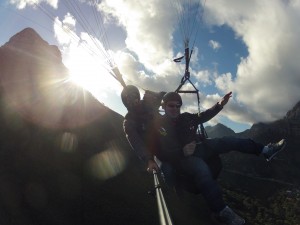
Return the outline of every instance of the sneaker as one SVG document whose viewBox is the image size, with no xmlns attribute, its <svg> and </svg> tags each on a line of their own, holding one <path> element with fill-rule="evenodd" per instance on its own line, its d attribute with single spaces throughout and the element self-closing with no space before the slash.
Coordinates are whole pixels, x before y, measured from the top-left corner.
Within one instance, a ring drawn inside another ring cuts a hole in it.
<svg viewBox="0 0 300 225">
<path fill-rule="evenodd" d="M 284 149 L 286 145 L 286 141 L 287 140 L 283 139 L 282 140 L 276 143 L 271 143 L 267 145 L 268 149 L 266 153 L 264 153 L 264 156 L 265 158 L 268 162 L 272 160 L 280 151 L 284 150 Z"/>
<path fill-rule="evenodd" d="M 241 225 L 245 224 L 245 220 L 234 212 L 232 209 L 227 206 L 215 217 L 218 220 L 216 221 L 223 223 L 221 224 L 232 225 Z"/>
</svg>

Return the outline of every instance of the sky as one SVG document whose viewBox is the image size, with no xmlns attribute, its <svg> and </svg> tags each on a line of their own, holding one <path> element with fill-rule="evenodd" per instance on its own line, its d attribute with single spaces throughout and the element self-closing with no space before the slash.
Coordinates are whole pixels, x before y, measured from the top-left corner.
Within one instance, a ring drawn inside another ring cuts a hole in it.
<svg viewBox="0 0 300 225">
<path fill-rule="evenodd" d="M 101 1 L 91 0 L 73 0 L 74 5 L 65 0 L 8 0 L 0 2 L 0 45 L 6 44 L 9 38 L 26 27 L 33 27 L 49 44 L 58 46 L 62 53 L 64 63 L 69 69 L 74 82 L 85 87 L 102 103 L 122 115 L 127 112 L 121 101 L 120 96 L 122 86 L 108 73 L 115 65 L 119 69 L 126 83 L 135 85 L 140 88 L 142 95 L 144 90 L 163 91 L 174 91 L 179 85 L 184 74 L 185 62 L 176 63 L 172 60 L 184 54 L 184 38 L 181 32 L 190 29 L 189 46 L 193 51 L 190 64 L 190 72 L 191 80 L 199 91 L 202 111 L 211 107 L 227 93 L 232 91 L 233 95 L 230 101 L 219 114 L 205 125 L 224 124 L 237 132 L 250 128 L 253 123 L 268 122 L 283 118 L 287 112 L 300 100 L 300 65 L 299 61 L 300 43 L 300 0 L 196 0 L 146 0 L 105 0 Z M 182 96 L 184 103 L 181 111 L 198 112 L 196 95 L 186 94 Z M 188 85 L 184 88 L 190 90 L 192 86 Z M 191 3 L 191 7 L 187 7 L 187 3 Z M 91 8 L 91 3 L 95 3 Z"/>
</svg>

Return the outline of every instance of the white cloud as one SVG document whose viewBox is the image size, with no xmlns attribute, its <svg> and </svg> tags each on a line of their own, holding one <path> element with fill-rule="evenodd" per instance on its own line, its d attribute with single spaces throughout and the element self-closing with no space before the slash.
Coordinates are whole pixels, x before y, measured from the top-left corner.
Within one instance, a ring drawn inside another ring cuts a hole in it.
<svg viewBox="0 0 300 225">
<path fill-rule="evenodd" d="M 173 8 L 176 6 L 169 1 L 158 1 L 154 0 L 144 1 L 135 0 L 127 1 L 122 0 L 112 1 L 106 1 L 102 1 L 99 7 L 102 11 L 106 13 L 106 21 L 113 21 L 117 20 L 120 25 L 125 30 L 127 35 L 126 40 L 127 49 L 135 56 L 130 58 L 135 60 L 139 69 L 134 72 L 127 67 L 124 71 L 125 76 L 128 76 L 130 80 L 137 82 L 137 76 L 139 80 L 138 84 L 149 89 L 158 90 L 174 91 L 178 86 L 185 70 L 184 59 L 182 63 L 176 64 L 171 59 L 184 55 L 184 53 L 175 53 L 173 50 L 173 31 L 178 27 L 177 20 L 178 12 Z M 191 70 L 191 74 L 196 74 L 196 79 L 200 79 L 205 78 L 203 85 L 210 83 L 208 71 L 200 72 Z M 190 64 L 194 67 L 198 67 L 198 48 L 195 46 Z M 134 74 L 135 79 L 131 79 Z M 200 1 L 194 1 L 198 4 Z"/>
<path fill-rule="evenodd" d="M 194 76 L 197 82 L 197 85 L 200 86 L 202 85 L 203 86 L 211 85 L 213 83 L 212 78 L 213 80 L 213 75 L 210 71 L 206 70 L 201 70 L 197 72 L 194 73 L 196 74 L 193 74 L 193 78 Z"/>
<path fill-rule="evenodd" d="M 177 22 L 176 17 L 176 11 L 172 7 L 168 1 L 157 1 L 153 0 L 149 1 L 120 1 L 103 1 L 100 6 L 101 10 L 112 16 L 113 16 L 126 31 L 127 35 L 126 42 L 127 48 L 137 57 L 133 57 L 140 65 L 139 70 L 135 71 L 135 78 L 133 81 L 137 82 L 137 77 L 139 78 L 138 83 L 143 87 L 155 90 L 159 90 L 174 91 L 178 86 L 183 75 L 184 67 L 184 63 L 178 64 L 175 63 L 171 60 L 177 56 L 173 51 L 173 32 L 175 28 L 174 25 Z M 197 59 L 198 50 L 199 49 L 195 48 L 191 64 L 196 65 L 195 56 Z M 127 71 L 123 69 L 125 76 L 128 76 L 128 72 L 130 72 L 127 67 Z"/>
<path fill-rule="evenodd" d="M 209 41 L 209 45 L 213 50 L 217 51 L 221 48 L 221 44 L 219 42 L 212 40 Z"/>
<path fill-rule="evenodd" d="M 103 11 L 116 18 L 120 24 L 125 29 L 127 34 L 126 43 L 128 49 L 134 52 L 138 56 L 138 60 L 149 70 L 158 74 L 164 73 L 165 67 L 162 67 L 163 64 L 173 58 L 172 45 L 172 34 L 174 30 L 174 22 L 175 11 L 170 9 L 170 3 L 167 1 L 159 1 L 151 0 L 147 1 L 133 0 L 129 1 L 119 0 L 117 1 L 102 1 L 100 7 Z"/>
<path fill-rule="evenodd" d="M 59 43 L 60 44 L 64 46 L 68 46 L 72 41 L 78 42 L 80 40 L 79 39 L 76 34 L 75 31 L 76 20 L 75 19 L 72 15 L 68 13 L 69 14 L 65 15 L 63 21 L 60 21 L 58 17 L 55 18 L 54 23 L 54 30 L 55 36 L 57 40 Z"/>
<path fill-rule="evenodd" d="M 9 0 L 9 3 L 17 6 L 18 9 L 23 9 L 28 6 L 35 6 L 41 3 L 42 2 L 44 2 L 48 4 L 54 8 L 57 8 L 58 4 L 58 0 Z"/>
<path fill-rule="evenodd" d="M 215 82 L 216 86 L 222 93 L 226 93 L 232 90 L 233 86 L 232 79 L 232 74 L 230 73 L 225 73 L 227 74 L 223 74 L 217 77 L 216 76 Z"/>
<path fill-rule="evenodd" d="M 235 80 L 221 78 L 216 81 L 219 88 L 231 87 L 236 95 L 236 99 L 246 108 L 244 116 L 240 116 L 239 121 L 244 121 L 253 122 L 274 120 L 283 117 L 286 112 L 300 99 L 300 94 L 299 90 L 300 84 L 300 66 L 298 58 L 300 50 L 300 28 L 297 24 L 300 18 L 300 5 L 299 1 L 283 1 L 279 0 L 273 1 L 264 0 L 250 1 L 229 0 L 225 2 L 221 0 L 207 1 L 206 19 L 210 24 L 219 26 L 224 25 L 231 27 L 234 31 L 244 42 L 248 49 L 249 54 L 238 66 L 237 76 Z M 235 114 L 240 113 L 237 110 Z"/>
<path fill-rule="evenodd" d="M 65 26 L 69 29 L 75 31 L 76 20 L 75 19 L 70 13 L 67 13 L 67 15 L 65 15 L 63 22 L 64 26 Z"/>
</svg>

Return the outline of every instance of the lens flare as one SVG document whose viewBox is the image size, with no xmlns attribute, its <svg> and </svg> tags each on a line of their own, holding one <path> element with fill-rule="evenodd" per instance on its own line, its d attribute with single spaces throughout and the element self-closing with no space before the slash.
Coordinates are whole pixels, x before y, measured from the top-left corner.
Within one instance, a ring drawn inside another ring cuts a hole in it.
<svg viewBox="0 0 300 225">
<path fill-rule="evenodd" d="M 92 176 L 98 178 L 96 179 L 106 180 L 113 177 L 117 175 L 123 171 L 126 165 L 126 160 L 123 154 L 117 149 L 109 149 L 96 155 L 91 158 L 88 164 L 89 170 Z"/>
<path fill-rule="evenodd" d="M 64 132 L 66 133 L 63 133 L 62 138 L 61 136 L 60 149 L 64 152 L 74 152 L 77 148 L 78 144 L 78 140 L 76 135 L 72 133 L 68 132 Z"/>
</svg>

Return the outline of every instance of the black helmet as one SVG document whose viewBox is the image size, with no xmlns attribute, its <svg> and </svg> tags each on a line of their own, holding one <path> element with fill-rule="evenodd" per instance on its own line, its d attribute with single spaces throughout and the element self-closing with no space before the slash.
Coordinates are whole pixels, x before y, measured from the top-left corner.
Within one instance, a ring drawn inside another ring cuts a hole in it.
<svg viewBox="0 0 300 225">
<path fill-rule="evenodd" d="M 135 99 L 137 99 L 137 97 L 140 101 L 140 93 L 137 87 L 132 85 L 128 85 L 125 87 L 124 88 L 121 93 L 121 98 L 123 103 L 126 108 L 128 108 L 131 104 L 130 105 L 130 100 Z"/>
<path fill-rule="evenodd" d="M 182 101 L 181 97 L 178 93 L 174 92 L 169 92 L 167 93 L 163 96 L 163 97 L 161 105 L 164 106 L 167 102 L 172 101 L 177 101 L 181 104 L 179 105 L 182 105 Z"/>
</svg>

